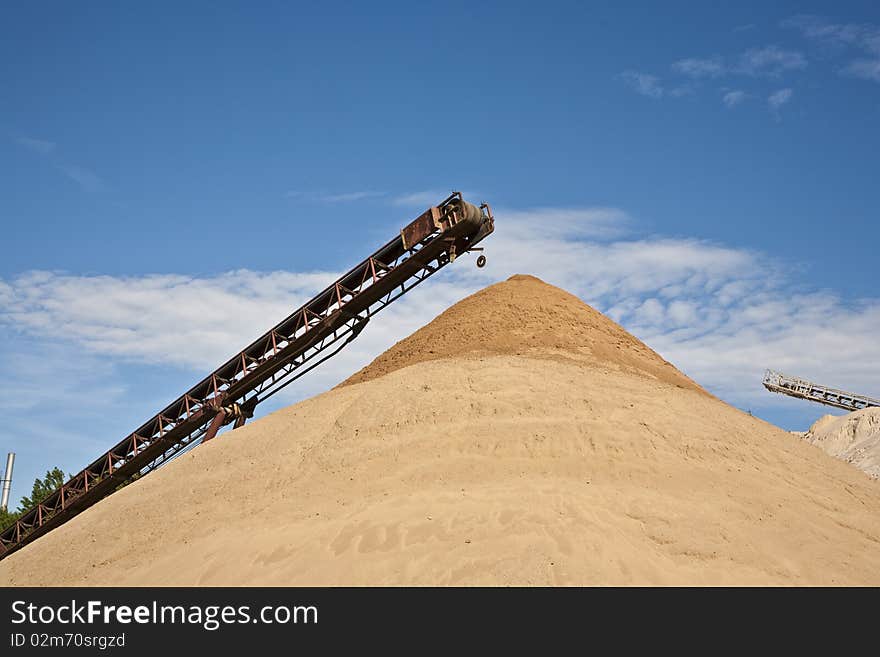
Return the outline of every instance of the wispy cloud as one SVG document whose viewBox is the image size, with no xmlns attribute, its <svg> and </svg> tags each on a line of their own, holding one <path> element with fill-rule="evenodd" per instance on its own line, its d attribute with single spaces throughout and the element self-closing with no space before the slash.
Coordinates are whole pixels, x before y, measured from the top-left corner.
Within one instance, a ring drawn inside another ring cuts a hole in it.
<svg viewBox="0 0 880 657">
<path fill-rule="evenodd" d="M 486 245 L 489 264 L 484 270 L 469 266 L 465 257 L 428 282 L 426 288 L 387 309 L 351 347 L 319 369 L 299 390 L 299 395 L 317 392 L 334 384 L 459 299 L 490 283 L 517 273 L 532 273 L 575 293 L 621 323 L 693 377 L 730 401 L 770 406 L 778 402 L 759 386 L 763 369 L 770 366 L 878 395 L 874 363 L 880 361 L 880 343 L 876 339 L 876 326 L 880 324 L 880 298 L 849 304 L 830 292 L 804 289 L 798 281 L 786 278 L 788 269 L 762 254 L 701 240 L 634 235 L 627 214 L 616 208 L 583 208 L 495 209 L 499 228 Z M 185 363 L 200 375 L 221 362 L 330 281 L 337 272 L 273 272 L 237 271 L 214 277 L 156 276 L 137 277 L 77 276 L 43 272 L 22 275 L 4 282 L 0 327 L 35 340 L 63 341 L 79 352 L 118 362 L 135 361 L 178 367 Z"/>
<path fill-rule="evenodd" d="M 376 191 L 359 191 L 334 193 L 314 192 L 308 192 L 293 190 L 284 195 L 290 198 L 300 198 L 312 201 L 324 203 L 338 203 L 353 202 L 363 200 L 379 198 L 387 195 L 386 192 Z"/>
<path fill-rule="evenodd" d="M 542 238 L 550 240 L 568 238 L 605 240 L 620 237 L 632 231 L 633 222 L 628 214 L 615 207 L 563 208 L 544 207 L 520 210 L 504 210 L 505 236 L 512 240 L 533 240 L 536 232 L 540 231 Z"/>
<path fill-rule="evenodd" d="M 800 51 L 782 49 L 774 45 L 757 48 L 752 48 L 744 52 L 729 63 L 720 54 L 705 58 L 694 57 L 679 60 L 673 63 L 672 68 L 678 73 L 696 79 L 717 78 L 733 74 L 752 76 L 778 77 L 788 71 L 802 69 L 807 66 L 807 59 Z"/>
<path fill-rule="evenodd" d="M 398 195 L 391 198 L 391 205 L 407 208 L 426 208 L 436 204 L 442 201 L 454 191 L 460 191 L 463 197 L 470 202 L 478 202 L 480 195 L 472 191 L 458 190 L 448 190 L 434 189 L 407 193 Z"/>
<path fill-rule="evenodd" d="M 660 78 L 654 75 L 629 70 L 622 73 L 620 77 L 627 85 L 637 93 L 652 98 L 658 99 L 663 97 L 665 91 L 661 83 Z"/>
<path fill-rule="evenodd" d="M 689 84 L 683 84 L 681 85 L 675 86 L 668 89 L 668 96 L 675 98 L 680 98 L 688 96 L 692 96 L 695 92 L 693 85 Z"/>
<path fill-rule="evenodd" d="M 862 51 L 863 55 L 852 60 L 840 69 L 840 74 L 880 82 L 880 26 L 867 23 L 837 23 L 822 17 L 813 15 L 797 15 L 782 21 L 782 26 L 800 31 L 803 36 L 834 49 L 841 50 L 856 49 Z"/>
<path fill-rule="evenodd" d="M 107 184 L 100 176 L 93 171 L 85 167 L 68 163 L 57 155 L 57 143 L 47 140 L 24 136 L 20 136 L 12 138 L 19 145 L 43 157 L 65 176 L 76 184 L 86 192 L 95 193 L 107 190 Z"/>
<path fill-rule="evenodd" d="M 283 318 L 291 308 L 307 300 L 310 292 L 321 288 L 333 279 L 333 274 L 321 272 L 285 272 L 263 273 L 237 271 L 214 277 L 199 278 L 171 275 L 133 277 L 73 276 L 47 272 L 33 272 L 21 275 L 7 284 L 0 311 L 0 324 L 38 336 L 63 335 L 89 352 L 145 363 L 176 362 L 193 367 L 203 367 L 229 349 L 231 336 L 255 335 L 266 329 L 267 317 Z"/>
<path fill-rule="evenodd" d="M 690 79 L 685 85 L 664 86 L 658 77 L 629 71 L 622 75 L 624 79 L 636 92 L 655 98 L 692 94 L 707 81 L 734 76 L 756 78 L 778 79 L 784 74 L 805 68 L 808 64 L 806 57 L 800 51 L 783 49 L 775 45 L 747 49 L 739 55 L 727 57 L 717 54 L 706 57 L 691 57 L 680 59 L 672 63 L 671 68 L 674 74 Z M 733 108 L 741 104 L 754 94 L 739 88 L 721 87 L 721 100 L 726 107 Z M 780 106 L 790 98 L 790 92 L 787 98 L 778 95 L 772 102 L 776 118 Z M 875 73 L 868 65 L 855 69 L 854 74 L 868 76 Z"/>
<path fill-rule="evenodd" d="M 132 394 L 132 383 L 117 366 L 117 361 L 73 347 L 71 342 L 31 338 L 16 332 L 10 332 L 0 323 L 0 408 L 4 421 L 0 434 L 0 453 L 15 451 L 18 456 L 12 492 L 13 507 L 24 494 L 30 494 L 31 483 L 50 467 L 58 465 L 68 472 L 76 472 L 154 410 L 167 401 L 165 391 L 138 390 L 139 395 Z"/>
<path fill-rule="evenodd" d="M 722 97 L 722 101 L 728 108 L 732 108 L 740 104 L 746 100 L 748 96 L 743 90 L 731 90 L 725 92 Z"/>
<path fill-rule="evenodd" d="M 51 153 L 56 147 L 56 143 L 46 140 L 33 138 L 25 136 L 15 137 L 16 143 L 36 153 L 43 155 Z"/>
<path fill-rule="evenodd" d="M 689 58 L 679 60 L 673 63 L 672 69 L 684 75 L 694 78 L 717 78 L 727 73 L 726 67 L 722 58 L 716 55 L 712 57 L 703 59 L 699 58 Z"/>
<path fill-rule="evenodd" d="M 99 192 L 106 189 L 106 183 L 102 178 L 92 171 L 84 167 L 73 165 L 59 164 L 58 167 L 69 179 L 73 181 L 84 190 L 91 193 Z"/>
<path fill-rule="evenodd" d="M 798 29 L 806 38 L 815 39 L 833 45 L 853 45 L 868 51 L 880 54 L 880 27 L 866 23 L 835 23 L 820 16 L 800 14 L 784 20 L 780 23 L 783 27 Z"/>
<path fill-rule="evenodd" d="M 766 47 L 749 49 L 741 55 L 735 70 L 740 73 L 755 76 L 763 76 L 778 77 L 784 72 L 806 68 L 807 64 L 806 57 L 799 51 L 781 49 L 777 46 L 771 45 Z"/>
<path fill-rule="evenodd" d="M 17 340 L 15 345 L 8 341 L 0 347 L 0 357 L 3 363 L 3 375 L 0 379 L 0 411 L 5 415 L 19 411 L 35 412 L 49 404 L 57 408 L 64 407 L 67 412 L 102 401 L 110 404 L 117 402 L 125 388 L 116 381 L 110 382 L 113 366 L 92 353 L 70 353 L 68 344 L 36 344 L 32 341 Z"/>
<path fill-rule="evenodd" d="M 880 82 L 880 58 L 874 60 L 870 59 L 860 59 L 850 62 L 842 71 L 844 74 L 876 82 Z"/>
<path fill-rule="evenodd" d="M 357 192 L 352 192 L 332 194 L 325 194 L 320 197 L 321 200 L 332 203 L 341 202 L 350 202 L 385 196 L 385 192 L 367 191 L 355 191 Z"/>
<path fill-rule="evenodd" d="M 790 88 L 783 88 L 771 94 L 767 99 L 768 105 L 771 110 L 778 117 L 780 109 L 786 104 L 790 102 L 793 96 L 793 90 Z"/>
</svg>

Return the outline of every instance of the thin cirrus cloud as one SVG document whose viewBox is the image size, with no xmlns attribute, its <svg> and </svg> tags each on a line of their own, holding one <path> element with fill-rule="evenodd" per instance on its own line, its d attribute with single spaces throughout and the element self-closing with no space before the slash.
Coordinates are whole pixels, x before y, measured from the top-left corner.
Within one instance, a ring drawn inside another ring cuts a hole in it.
<svg viewBox="0 0 880 657">
<path fill-rule="evenodd" d="M 799 14 L 783 20 L 780 26 L 798 30 L 807 38 L 819 40 L 834 45 L 854 45 L 869 51 L 880 52 L 880 27 L 866 23 L 836 23 L 820 16 L 805 14 Z"/>
<path fill-rule="evenodd" d="M 828 291 L 804 290 L 787 277 L 779 263 L 763 254 L 701 240 L 638 235 L 628 214 L 618 208 L 497 209 L 502 228 L 485 244 L 490 266 L 478 270 L 464 258 L 424 284 L 429 290 L 419 290 L 385 310 L 356 342 L 309 377 L 297 394 L 313 394 L 332 386 L 463 297 L 491 283 L 518 273 L 531 273 L 568 290 L 609 315 L 715 393 L 736 404 L 777 404 L 759 385 L 764 367 L 781 369 L 832 383 L 839 382 L 868 394 L 880 393 L 872 363 L 880 361 L 880 346 L 875 335 L 880 319 L 880 298 L 851 303 Z M 259 272 L 245 270 L 207 277 L 160 275 L 134 277 L 86 276 L 34 271 L 0 282 L 0 330 L 9 346 L 20 340 L 70 345 L 75 353 L 123 368 L 128 364 L 147 364 L 163 368 L 187 368 L 199 376 L 216 366 L 330 282 L 339 272 Z"/>
<path fill-rule="evenodd" d="M 749 49 L 741 55 L 734 72 L 755 76 L 766 76 L 777 77 L 788 71 L 803 69 L 807 67 L 807 58 L 799 51 L 782 49 L 774 45 L 765 47 Z"/>
<path fill-rule="evenodd" d="M 56 147 L 56 143 L 46 140 L 33 138 L 25 136 L 15 137 L 15 142 L 24 147 L 36 153 L 44 155 L 51 153 Z"/>
<path fill-rule="evenodd" d="M 774 79 L 780 78 L 783 74 L 805 68 L 809 65 L 806 58 L 800 51 L 784 49 L 773 44 L 762 47 L 750 48 L 736 57 L 728 58 L 718 54 L 707 57 L 690 57 L 677 60 L 670 65 L 673 73 L 692 82 L 687 84 L 665 85 L 659 76 L 631 70 L 623 72 L 619 77 L 636 93 L 656 99 L 667 97 L 679 97 L 693 94 L 701 83 L 733 76 Z M 722 102 L 727 108 L 732 108 L 743 103 L 751 95 L 744 90 L 722 88 Z"/>
<path fill-rule="evenodd" d="M 748 96 L 743 90 L 731 90 L 725 92 L 722 97 L 722 101 L 728 108 L 732 108 L 744 102 Z"/>
<path fill-rule="evenodd" d="M 717 78 L 729 75 L 739 75 L 777 77 L 788 71 L 798 70 L 807 67 L 807 58 L 799 51 L 783 49 L 774 45 L 748 49 L 736 58 L 732 63 L 728 63 L 722 56 L 716 55 L 706 58 L 693 57 L 679 60 L 673 63 L 672 67 L 674 71 L 691 78 Z"/>
<path fill-rule="evenodd" d="M 676 61 L 672 66 L 673 70 L 690 77 L 697 78 L 716 78 L 724 75 L 727 71 L 723 59 L 719 56 L 707 58 L 688 58 Z"/>
<path fill-rule="evenodd" d="M 407 209 L 419 208 L 423 209 L 435 205 L 447 197 L 454 191 L 459 191 L 462 195 L 464 199 L 472 203 L 479 203 L 481 198 L 481 194 L 477 192 L 464 190 L 454 190 L 450 188 L 445 190 L 441 189 L 432 189 L 406 193 L 395 196 L 390 199 L 391 205 Z"/>
<path fill-rule="evenodd" d="M 836 66 L 836 71 L 842 76 L 880 82 L 880 26 L 869 23 L 835 22 L 821 16 L 801 14 L 782 20 L 779 25 L 782 29 L 797 30 L 806 40 L 824 47 L 826 52 L 818 59 L 829 59 L 828 54 L 845 54 L 848 60 Z M 696 85 L 716 79 L 734 76 L 775 79 L 806 69 L 810 65 L 807 57 L 801 50 L 771 45 L 749 48 L 736 55 L 719 55 L 686 57 L 673 62 L 671 68 L 675 75 L 692 80 Z M 620 78 L 635 92 L 654 99 L 690 95 L 695 88 L 680 85 L 671 89 L 656 75 L 630 70 L 621 74 Z M 733 90 L 722 95 L 722 100 L 727 107 L 735 107 L 749 96 Z M 789 98 L 781 97 L 769 103 L 775 113 Z M 755 25 L 747 25 L 734 31 L 749 31 Z"/>
<path fill-rule="evenodd" d="M 880 82 L 880 58 L 875 60 L 867 59 L 860 59 L 850 62 L 842 71 L 843 73 L 854 77 Z"/>
<path fill-rule="evenodd" d="M 67 177 L 84 190 L 91 193 L 95 193 L 100 192 L 106 189 L 106 183 L 101 177 L 89 169 L 76 165 L 58 164 L 58 169 Z"/>
<path fill-rule="evenodd" d="M 399 195 L 392 198 L 391 203 L 396 206 L 407 207 L 430 205 L 437 202 L 437 200 L 449 195 L 439 190 L 422 190 L 424 191 L 413 192 Z"/>
<path fill-rule="evenodd" d="M 286 192 L 285 197 L 307 200 L 313 202 L 334 204 L 367 200 L 384 200 L 393 206 L 409 208 L 416 207 L 427 207 L 450 195 L 450 190 L 432 189 L 394 195 L 390 195 L 386 192 L 380 191 L 359 191 L 330 193 L 324 192 L 311 192 L 294 190 Z M 469 197 L 474 194 L 464 194 Z"/>
<path fill-rule="evenodd" d="M 97 173 L 85 167 L 68 163 L 57 156 L 57 144 L 51 141 L 27 136 L 13 137 L 14 142 L 49 162 L 58 171 L 85 191 L 91 193 L 101 192 L 107 190 L 107 184 Z"/>
<path fill-rule="evenodd" d="M 660 77 L 652 74 L 629 70 L 622 73 L 619 77 L 629 87 L 637 93 L 651 98 L 658 99 L 665 97 L 679 98 L 692 95 L 695 92 L 693 86 L 689 84 L 682 84 L 671 86 L 665 86 Z"/>
<path fill-rule="evenodd" d="M 295 190 L 291 190 L 284 195 L 289 198 L 298 198 L 310 201 L 324 203 L 342 203 L 360 201 L 380 198 L 386 196 L 386 193 L 381 191 L 357 191 L 332 193 L 320 192 L 307 192 Z"/>
<path fill-rule="evenodd" d="M 798 30 L 804 37 L 831 49 L 848 53 L 851 58 L 853 49 L 860 54 L 854 57 L 839 70 L 842 75 L 880 82 L 880 26 L 868 23 L 837 23 L 820 16 L 800 14 L 781 21 L 781 27 Z"/>
<path fill-rule="evenodd" d="M 660 78 L 654 75 L 631 70 L 621 73 L 621 78 L 627 86 L 637 93 L 648 97 L 658 99 L 664 96 L 665 90 L 660 81 Z"/>
<path fill-rule="evenodd" d="M 834 46 L 853 46 L 869 53 L 880 54 L 880 26 L 869 23 L 837 23 L 816 15 L 807 15 L 801 14 L 786 19 L 781 23 L 782 27 L 798 29 L 804 37 L 825 43 Z"/>
<path fill-rule="evenodd" d="M 783 88 L 771 94 L 768 98 L 768 104 L 772 111 L 778 112 L 782 107 L 784 105 L 790 102 L 793 96 L 793 90 L 790 88 Z"/>
</svg>

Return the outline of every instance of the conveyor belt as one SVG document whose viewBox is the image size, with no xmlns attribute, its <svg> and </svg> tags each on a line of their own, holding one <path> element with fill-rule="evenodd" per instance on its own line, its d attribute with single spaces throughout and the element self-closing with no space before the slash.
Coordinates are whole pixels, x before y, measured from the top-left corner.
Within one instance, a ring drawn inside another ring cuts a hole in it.
<svg viewBox="0 0 880 657">
<path fill-rule="evenodd" d="M 0 533 L 0 559 L 61 524 L 133 480 L 145 475 L 199 442 L 212 439 L 223 425 L 234 422 L 237 428 L 252 416 L 256 405 L 337 352 L 357 336 L 376 313 L 475 246 L 494 230 L 494 221 L 488 204 L 477 207 L 465 202 L 458 191 L 414 220 L 394 238 L 236 355 L 110 449 Z M 482 255 L 477 264 L 486 263 Z"/>
<path fill-rule="evenodd" d="M 850 411 L 860 410 L 869 407 L 880 407 L 880 400 L 820 385 L 809 381 L 770 370 L 767 370 L 763 380 L 763 386 L 770 391 L 798 398 L 807 400 Z"/>
</svg>

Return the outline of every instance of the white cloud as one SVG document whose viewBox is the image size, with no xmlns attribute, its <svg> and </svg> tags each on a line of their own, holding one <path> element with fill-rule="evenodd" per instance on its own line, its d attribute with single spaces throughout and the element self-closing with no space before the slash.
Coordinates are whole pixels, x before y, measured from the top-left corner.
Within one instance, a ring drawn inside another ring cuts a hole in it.
<svg viewBox="0 0 880 657">
<path fill-rule="evenodd" d="M 676 61 L 672 67 L 678 72 L 693 78 L 714 78 L 722 76 L 727 72 L 722 58 L 716 55 L 712 57 L 703 59 L 699 58 L 689 58 Z"/>
<path fill-rule="evenodd" d="M 813 379 L 823 383 L 876 395 L 879 389 L 870 372 L 880 352 L 871 335 L 880 319 L 880 301 L 849 306 L 833 296 L 819 294 L 801 295 L 785 298 L 764 293 L 753 300 L 740 300 L 737 312 L 725 315 L 725 323 L 703 334 L 681 338 L 672 332 L 662 332 L 653 327 L 636 328 L 652 346 L 674 362 L 681 363 L 695 379 L 711 384 L 713 389 L 728 399 L 770 403 L 759 384 L 760 369 L 768 367 Z"/>
<path fill-rule="evenodd" d="M 102 178 L 92 171 L 84 167 L 73 165 L 60 164 L 58 167 L 64 174 L 78 185 L 85 191 L 94 193 L 102 191 L 106 188 L 106 184 Z"/>
<path fill-rule="evenodd" d="M 797 51 L 787 50 L 772 45 L 767 47 L 749 49 L 740 57 L 736 72 L 754 76 L 766 76 L 777 77 L 786 71 L 802 69 L 807 66 L 807 61 L 803 54 Z"/>
<path fill-rule="evenodd" d="M 55 344 L 26 345 L 18 344 L 15 349 L 8 343 L 0 347 L 4 376 L 0 378 L 0 412 L 7 416 L 13 411 L 26 410 L 32 413 L 51 405 L 56 409 L 64 407 L 67 411 L 85 407 L 89 404 L 107 406 L 118 400 L 124 390 L 118 382 L 108 382 L 112 367 L 93 354 L 72 353 L 67 343 Z"/>
<path fill-rule="evenodd" d="M 349 202 L 384 196 L 384 192 L 366 191 L 360 191 L 358 192 L 354 192 L 331 194 L 326 194 L 320 197 L 323 200 L 327 202 Z"/>
<path fill-rule="evenodd" d="M 55 149 L 56 145 L 54 142 L 22 136 L 15 139 L 18 144 L 36 153 L 43 155 L 49 154 Z"/>
<path fill-rule="evenodd" d="M 805 56 L 797 51 L 782 49 L 774 45 L 749 49 L 740 55 L 732 65 L 728 65 L 720 55 L 704 58 L 695 57 L 682 59 L 673 63 L 672 69 L 681 74 L 696 79 L 717 78 L 730 74 L 757 76 L 777 77 L 785 72 L 804 68 L 808 65 Z"/>
<path fill-rule="evenodd" d="M 850 23 L 842 24 L 829 21 L 819 16 L 811 15 L 797 15 L 782 21 L 781 26 L 798 29 L 806 38 L 815 39 L 833 45 L 852 45 L 880 55 L 880 26 L 864 23 Z"/>
<path fill-rule="evenodd" d="M 723 94 L 722 101 L 728 108 L 732 108 L 740 104 L 746 100 L 747 94 L 741 90 L 731 90 Z"/>
<path fill-rule="evenodd" d="M 258 335 L 307 299 L 311 293 L 332 281 L 336 274 L 320 272 L 299 273 L 235 271 L 209 278 L 196 278 L 174 275 L 159 275 L 138 277 L 76 276 L 47 272 L 31 272 L 10 280 L 11 296 L 0 308 L 0 322 L 26 333 L 45 337 L 62 336 L 90 352 L 147 363 L 172 363 L 201 369 L 229 354 L 234 335 L 245 341 Z"/>
<path fill-rule="evenodd" d="M 793 90 L 790 88 L 783 88 L 771 94 L 768 98 L 768 105 L 775 113 L 784 105 L 791 101 L 793 94 Z"/>
<path fill-rule="evenodd" d="M 874 366 L 880 359 L 876 328 L 880 323 L 880 299 L 848 303 L 829 292 L 803 290 L 771 259 L 762 254 L 699 240 L 625 235 L 626 213 L 614 208 L 541 209 L 509 211 L 497 208 L 497 233 L 484 242 L 489 263 L 485 270 L 472 267 L 472 256 L 465 256 L 375 318 L 357 341 L 303 380 L 290 395 L 298 398 L 330 387 L 466 295 L 515 273 L 531 273 L 574 293 L 617 320 L 698 381 L 734 403 L 780 404 L 759 385 L 762 372 L 767 366 L 872 395 L 880 394 Z M 74 352 L 112 362 L 145 362 L 165 367 L 190 367 L 194 382 L 289 313 L 336 276 L 335 272 L 271 272 L 236 271 L 212 277 L 161 275 L 138 277 L 78 276 L 38 271 L 0 282 L 0 329 L 10 336 L 70 345 Z"/>
<path fill-rule="evenodd" d="M 562 239 L 566 237 L 588 238 L 613 238 L 629 232 L 632 223 L 630 217 L 620 209 L 609 207 L 575 208 L 558 208 L 546 207 L 523 210 L 503 210 L 505 222 L 509 227 L 505 230 L 508 238 L 515 240 L 532 240 L 536 230 L 540 230 L 542 237 L 546 239 Z"/>
<path fill-rule="evenodd" d="M 60 160 L 56 155 L 56 144 L 50 141 L 23 136 L 15 138 L 15 142 L 33 152 L 43 156 L 68 178 L 80 186 L 83 190 L 94 193 L 106 190 L 106 182 L 93 171 L 81 166 L 69 164 Z"/>
<path fill-rule="evenodd" d="M 11 499 L 14 508 L 23 494 L 30 494 L 32 481 L 56 464 L 67 472 L 76 472 L 95 457 L 168 401 L 168 390 L 140 390 L 141 395 L 132 395 L 131 382 L 122 377 L 113 360 L 94 353 L 87 353 L 70 342 L 32 339 L 19 335 L 8 337 L 0 324 L 0 411 L 4 419 L 0 434 L 0 455 L 12 450 L 18 455 Z"/>
<path fill-rule="evenodd" d="M 292 190 L 284 194 L 289 198 L 302 198 L 311 201 L 326 203 L 339 203 L 350 202 L 378 198 L 385 196 L 386 192 L 376 191 L 362 191 L 329 193 L 307 192 Z"/>
<path fill-rule="evenodd" d="M 689 84 L 684 84 L 674 87 L 670 88 L 668 92 L 669 96 L 676 98 L 679 98 L 692 95 L 696 92 L 693 86 Z"/>
<path fill-rule="evenodd" d="M 657 99 L 662 98 L 664 94 L 664 89 L 658 77 L 650 74 L 642 73 L 630 70 L 621 74 L 621 79 L 633 90 L 642 95 Z"/>
<path fill-rule="evenodd" d="M 691 326 L 695 324 L 698 317 L 698 311 L 697 304 L 690 301 L 673 300 L 667 307 L 667 313 L 670 323 L 676 327 Z"/>
<path fill-rule="evenodd" d="M 782 21 L 782 26 L 799 30 L 803 36 L 836 50 L 858 49 L 862 51 L 866 56 L 851 61 L 840 70 L 840 74 L 880 82 L 880 26 L 866 23 L 835 23 L 816 15 L 798 15 Z"/>
<path fill-rule="evenodd" d="M 482 202 L 482 194 L 474 191 L 449 189 L 449 190 L 434 189 L 408 193 L 395 196 L 390 199 L 391 205 L 409 209 L 423 210 L 427 208 L 438 204 L 448 197 L 455 191 L 459 191 L 464 199 L 471 203 L 478 204 Z"/>
<path fill-rule="evenodd" d="M 451 191 L 433 190 L 425 190 L 423 191 L 415 192 L 399 195 L 395 197 L 391 200 L 392 205 L 404 207 L 418 207 L 420 208 L 429 207 L 438 203 L 444 199 L 452 193 Z"/>
<path fill-rule="evenodd" d="M 858 59 L 851 62 L 841 70 L 844 74 L 868 80 L 880 82 L 880 58 L 872 60 L 870 59 Z"/>
</svg>

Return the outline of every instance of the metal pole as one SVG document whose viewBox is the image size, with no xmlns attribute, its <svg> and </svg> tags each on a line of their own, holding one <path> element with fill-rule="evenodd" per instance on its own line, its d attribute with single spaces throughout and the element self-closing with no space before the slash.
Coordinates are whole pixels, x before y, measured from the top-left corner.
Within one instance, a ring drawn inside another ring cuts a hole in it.
<svg viewBox="0 0 880 657">
<path fill-rule="evenodd" d="M 7 509 L 11 485 L 15 455 L 14 453 L 8 453 L 5 474 L 2 483 L 2 499 L 0 499 L 0 510 L 6 511 Z"/>
</svg>

